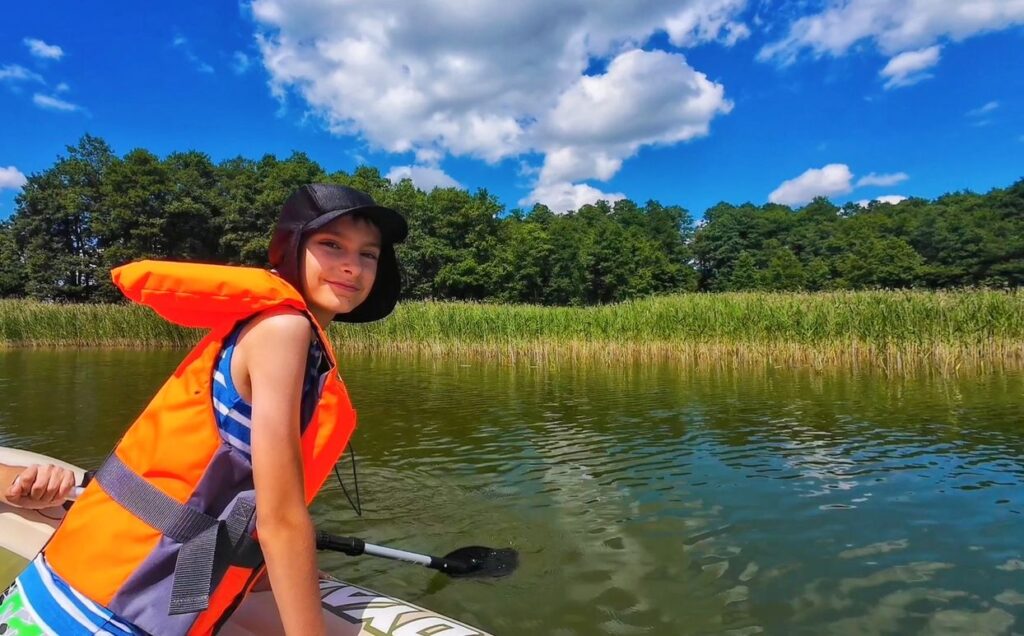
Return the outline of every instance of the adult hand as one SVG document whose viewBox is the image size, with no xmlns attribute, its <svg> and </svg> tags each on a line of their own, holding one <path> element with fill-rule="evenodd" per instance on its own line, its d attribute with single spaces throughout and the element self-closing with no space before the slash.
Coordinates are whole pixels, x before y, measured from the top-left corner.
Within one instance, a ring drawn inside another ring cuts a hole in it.
<svg viewBox="0 0 1024 636">
<path fill-rule="evenodd" d="M 6 499 L 11 505 L 31 509 L 40 509 L 59 505 L 64 502 L 75 486 L 76 478 L 74 472 L 69 469 L 53 465 L 37 465 L 27 466 L 14 480 L 4 493 Z"/>
</svg>

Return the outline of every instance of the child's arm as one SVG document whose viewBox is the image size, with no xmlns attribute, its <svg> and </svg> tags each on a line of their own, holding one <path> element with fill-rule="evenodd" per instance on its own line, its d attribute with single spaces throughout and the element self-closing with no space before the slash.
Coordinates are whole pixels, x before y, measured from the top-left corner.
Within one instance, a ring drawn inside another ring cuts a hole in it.
<svg viewBox="0 0 1024 636">
<path fill-rule="evenodd" d="M 308 320 L 299 314 L 280 314 L 257 319 L 242 337 L 236 354 L 241 352 L 251 385 L 253 414 L 252 423 L 252 453 L 257 506 L 257 530 L 277 605 L 287 634 L 316 635 L 326 634 L 321 611 L 314 538 L 314 527 L 305 502 L 299 426 L 301 393 L 311 332 Z"/>
<path fill-rule="evenodd" d="M 21 508 L 39 509 L 60 505 L 75 486 L 76 476 L 72 470 L 53 465 L 31 465 L 27 467 L 0 464 L 0 502 Z"/>
</svg>

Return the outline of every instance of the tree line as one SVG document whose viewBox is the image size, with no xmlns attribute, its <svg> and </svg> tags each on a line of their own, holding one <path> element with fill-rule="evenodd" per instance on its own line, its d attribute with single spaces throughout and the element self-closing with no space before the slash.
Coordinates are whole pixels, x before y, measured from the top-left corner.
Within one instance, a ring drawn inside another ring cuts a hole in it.
<svg viewBox="0 0 1024 636">
<path fill-rule="evenodd" d="M 175 152 L 162 159 L 142 148 L 118 157 L 102 139 L 87 134 L 45 171 L 31 175 L 16 199 L 16 211 L 0 225 L 0 296 L 76 302 L 113 301 L 120 297 L 109 281 L 109 268 L 139 258 L 163 258 L 264 266 L 270 233 L 284 199 L 300 185 L 313 182 L 342 183 L 370 193 L 379 202 L 402 211 L 410 223 L 410 237 L 399 251 L 408 299 L 450 299 L 564 305 L 609 303 L 658 293 L 755 290 L 783 291 L 882 288 L 1018 287 L 1024 284 L 1024 181 L 984 194 L 958 191 L 933 200 L 909 199 L 896 204 L 835 205 L 822 197 L 797 210 L 787 206 L 720 203 L 709 209 L 699 223 L 683 207 L 625 200 L 587 205 L 566 214 L 556 214 L 543 205 L 509 211 L 488 191 L 440 188 L 424 193 L 407 180 L 394 184 L 370 167 L 330 174 L 300 151 L 282 160 L 269 154 L 256 161 L 239 157 L 216 163 L 200 151 Z"/>
</svg>

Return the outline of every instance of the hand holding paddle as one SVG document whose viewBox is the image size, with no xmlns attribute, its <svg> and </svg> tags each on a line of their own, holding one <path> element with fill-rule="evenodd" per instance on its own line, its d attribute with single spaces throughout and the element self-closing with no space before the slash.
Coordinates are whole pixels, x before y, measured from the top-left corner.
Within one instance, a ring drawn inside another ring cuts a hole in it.
<svg viewBox="0 0 1024 636">
<path fill-rule="evenodd" d="M 56 465 L 34 464 L 20 470 L 11 483 L 3 493 L 4 497 L 9 504 L 26 509 L 42 509 L 59 505 L 72 496 L 75 488 L 76 477 L 73 471 Z"/>
</svg>

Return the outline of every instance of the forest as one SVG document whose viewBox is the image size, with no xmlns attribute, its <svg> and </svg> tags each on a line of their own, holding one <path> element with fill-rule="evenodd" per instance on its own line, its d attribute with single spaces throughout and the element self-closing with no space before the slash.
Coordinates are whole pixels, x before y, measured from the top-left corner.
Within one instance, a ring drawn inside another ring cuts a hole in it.
<svg viewBox="0 0 1024 636">
<path fill-rule="evenodd" d="M 394 184 L 373 167 L 330 173 L 299 151 L 282 160 L 269 154 L 257 160 L 239 157 L 215 163 L 201 151 L 176 152 L 162 158 L 142 148 L 118 157 L 103 139 L 86 134 L 48 169 L 28 177 L 10 217 L 0 222 L 0 297 L 83 303 L 115 301 L 120 297 L 109 281 L 109 268 L 140 258 L 155 258 L 265 266 L 269 236 L 283 200 L 299 185 L 314 182 L 342 183 L 368 192 L 379 202 L 403 212 L 410 224 L 410 238 L 399 250 L 405 283 L 403 297 L 412 300 L 454 300 L 562 306 L 587 306 L 682 292 L 908 289 L 1019 288 L 1024 282 L 1024 180 L 986 193 L 952 192 L 931 200 L 912 198 L 900 202 L 836 205 L 821 197 L 796 210 L 783 205 L 722 202 L 706 210 L 699 221 L 684 207 L 651 201 L 600 202 L 560 215 L 543 206 L 509 210 L 488 191 L 447 188 L 421 192 L 408 179 Z"/>
</svg>

